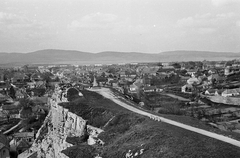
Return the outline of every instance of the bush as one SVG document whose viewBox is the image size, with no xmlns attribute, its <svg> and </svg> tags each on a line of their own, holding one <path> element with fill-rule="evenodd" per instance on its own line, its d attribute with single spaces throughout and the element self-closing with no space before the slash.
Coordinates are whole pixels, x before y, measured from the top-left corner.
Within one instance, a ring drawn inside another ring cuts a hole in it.
<svg viewBox="0 0 240 158">
<path fill-rule="evenodd" d="M 85 145 L 85 144 L 83 145 L 73 146 L 66 149 L 61 152 L 63 153 L 69 157 L 70 158 L 94 158 L 97 154 L 96 155 L 96 151 L 92 146 L 88 145 Z"/>
<path fill-rule="evenodd" d="M 79 91 L 78 90 L 74 88 L 70 88 L 67 92 L 67 97 L 68 101 L 72 101 L 79 97 Z"/>
<path fill-rule="evenodd" d="M 162 106 L 160 107 L 162 107 L 158 112 L 158 113 L 167 114 L 182 115 L 185 113 L 183 112 L 185 111 L 181 110 L 182 104 L 183 106 L 182 102 L 178 101 L 174 101 L 176 102 L 170 102 L 169 104 L 169 102 L 161 104 Z"/>
<path fill-rule="evenodd" d="M 86 142 L 89 137 L 86 133 L 80 137 L 68 137 L 66 138 L 66 142 L 67 142 L 74 145 L 79 145 L 84 142 Z"/>
</svg>

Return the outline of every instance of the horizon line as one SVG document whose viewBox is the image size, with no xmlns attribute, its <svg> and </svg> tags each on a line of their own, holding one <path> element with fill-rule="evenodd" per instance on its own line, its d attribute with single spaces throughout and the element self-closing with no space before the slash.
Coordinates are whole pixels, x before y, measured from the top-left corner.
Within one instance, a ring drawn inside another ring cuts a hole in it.
<svg viewBox="0 0 240 158">
<path fill-rule="evenodd" d="M 93 52 L 77 50 L 73 49 L 65 49 L 45 48 L 47 49 L 43 49 L 27 52 L 3 52 L 1 51 L 0 53 L 15 54 L 13 53 L 26 54 L 42 51 L 52 50 L 55 51 L 74 51 L 83 53 L 87 53 L 96 54 L 109 52 L 118 53 L 134 53 L 151 54 L 158 54 L 168 52 L 175 52 L 179 51 L 192 52 L 190 51 L 197 52 L 207 52 L 212 53 L 210 52 L 219 53 L 240 53 L 240 50 L 239 52 L 225 51 L 218 51 L 202 50 L 186 50 L 182 49 L 178 50 L 172 50 L 162 51 L 154 53 L 148 52 L 131 51 L 117 51 L 109 50 L 97 52 Z"/>
</svg>

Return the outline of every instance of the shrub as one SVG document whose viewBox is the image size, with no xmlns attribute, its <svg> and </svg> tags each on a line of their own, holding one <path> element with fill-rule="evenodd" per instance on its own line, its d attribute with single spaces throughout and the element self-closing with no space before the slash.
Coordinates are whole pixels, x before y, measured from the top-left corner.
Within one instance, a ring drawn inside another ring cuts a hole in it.
<svg viewBox="0 0 240 158">
<path fill-rule="evenodd" d="M 161 104 L 162 106 L 160 107 L 162 107 L 158 112 L 158 113 L 169 114 L 182 115 L 185 113 L 183 112 L 185 111 L 181 110 L 182 102 L 178 101 L 174 101 L 176 102 L 172 102 L 168 103 L 170 102 L 165 102 Z"/>
<path fill-rule="evenodd" d="M 66 138 L 66 142 L 67 142 L 74 145 L 79 145 L 84 142 L 86 142 L 89 137 L 86 133 L 80 137 L 68 137 Z"/>
<path fill-rule="evenodd" d="M 72 158 L 94 158 L 96 155 L 96 150 L 94 149 L 95 148 L 89 145 L 85 145 L 85 144 L 83 145 L 73 146 L 66 149 L 61 152 L 63 153 L 69 157 Z"/>
</svg>

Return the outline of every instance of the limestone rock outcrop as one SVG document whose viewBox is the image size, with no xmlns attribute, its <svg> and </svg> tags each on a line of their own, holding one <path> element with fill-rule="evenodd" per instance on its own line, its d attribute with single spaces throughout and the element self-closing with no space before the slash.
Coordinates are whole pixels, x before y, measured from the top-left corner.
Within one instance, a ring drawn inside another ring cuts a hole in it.
<svg viewBox="0 0 240 158">
<path fill-rule="evenodd" d="M 104 130 L 87 125 L 87 121 L 81 117 L 71 112 L 67 109 L 58 104 L 63 101 L 59 99 L 58 95 L 53 95 L 50 101 L 51 107 L 50 111 L 43 124 L 36 135 L 37 139 L 34 142 L 31 148 L 27 151 L 19 156 L 21 158 L 25 158 L 29 157 L 35 153 L 39 158 L 69 158 L 65 154 L 61 152 L 63 150 L 69 147 L 74 146 L 66 141 L 67 137 L 80 137 L 84 135 L 88 132 L 89 138 L 87 142 L 90 146 L 97 143 L 100 144 L 105 144 L 101 140 L 97 138 L 98 134 Z"/>
</svg>

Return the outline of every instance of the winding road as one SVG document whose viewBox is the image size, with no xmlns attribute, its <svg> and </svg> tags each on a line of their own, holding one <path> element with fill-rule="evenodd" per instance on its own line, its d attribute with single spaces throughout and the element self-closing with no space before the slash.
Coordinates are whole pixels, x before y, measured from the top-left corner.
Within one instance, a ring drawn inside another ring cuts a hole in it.
<svg viewBox="0 0 240 158">
<path fill-rule="evenodd" d="M 235 146 L 240 147 L 240 141 L 234 139 L 218 134 L 211 132 L 198 128 L 194 127 L 181 123 L 155 115 L 139 109 L 125 103 L 118 99 L 119 97 L 113 94 L 111 90 L 107 88 L 102 88 L 96 89 L 92 88 L 94 89 L 89 89 L 87 90 L 96 92 L 109 99 L 121 106 L 133 112 L 149 117 L 152 119 L 170 124 L 184 129 L 210 137 L 224 142 L 231 144 Z"/>
</svg>

